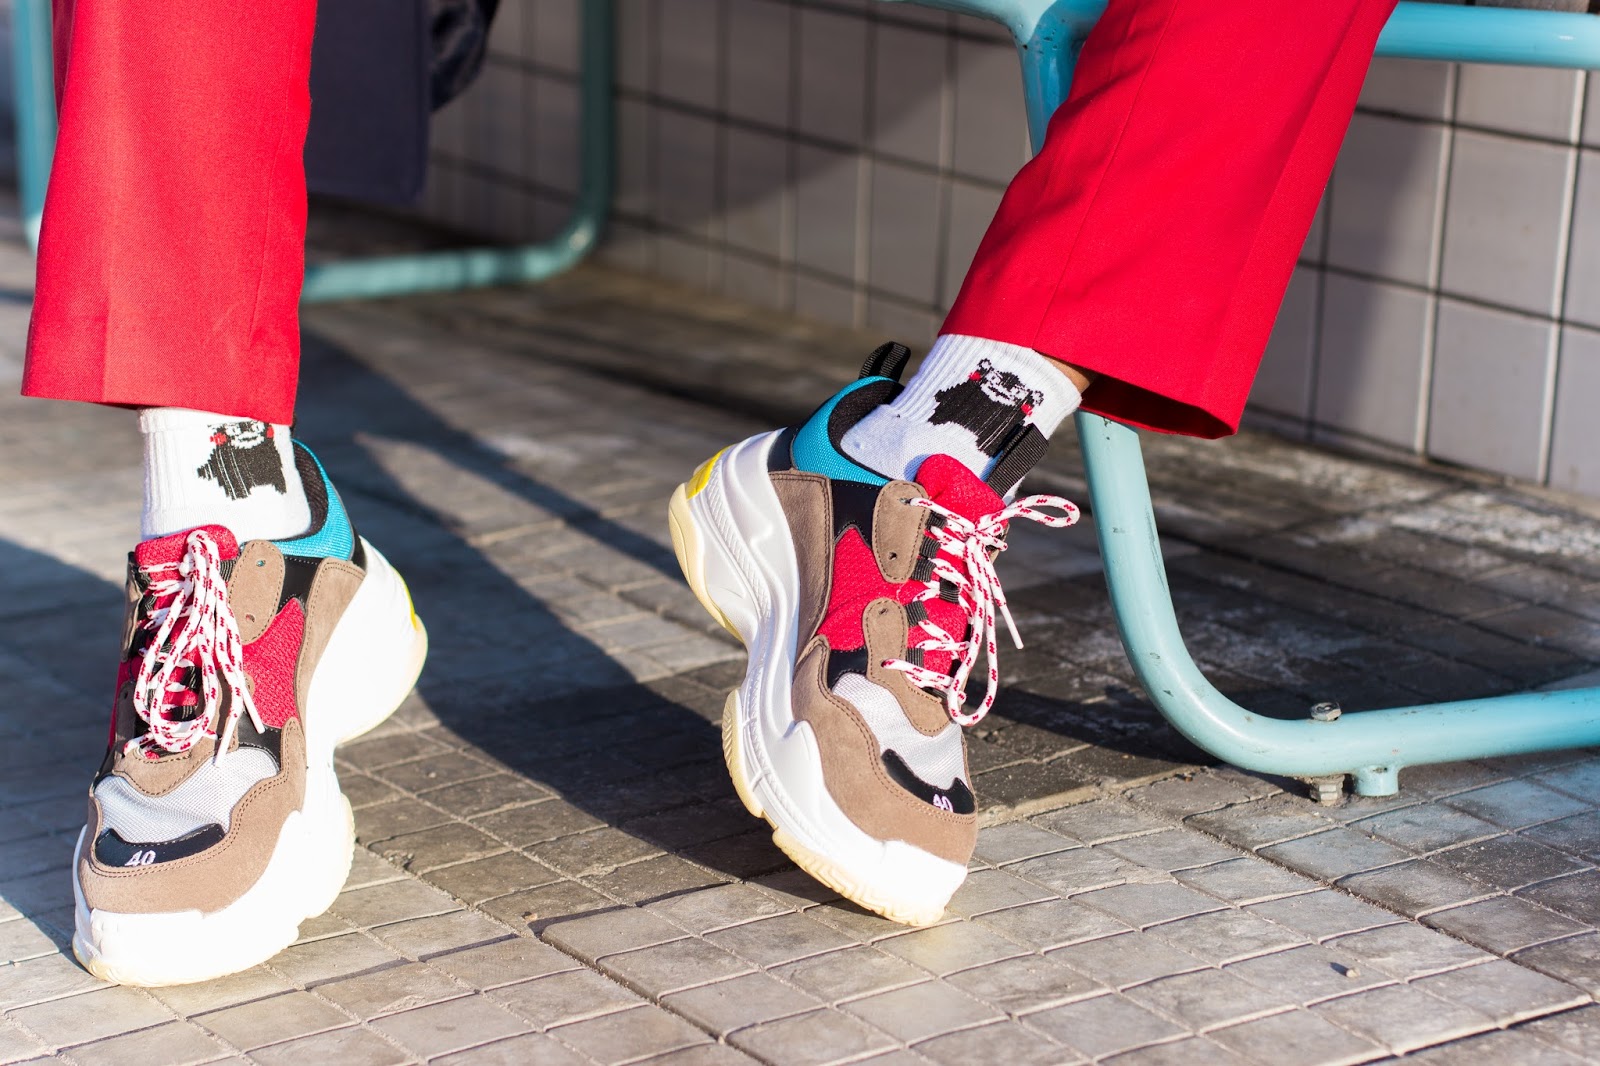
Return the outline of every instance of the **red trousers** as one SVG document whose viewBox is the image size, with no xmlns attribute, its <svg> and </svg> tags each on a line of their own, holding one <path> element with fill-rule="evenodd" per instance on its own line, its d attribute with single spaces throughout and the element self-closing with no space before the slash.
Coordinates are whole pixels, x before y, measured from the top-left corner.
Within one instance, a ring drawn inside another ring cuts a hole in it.
<svg viewBox="0 0 1600 1066">
<path fill-rule="evenodd" d="M 1081 56 L 1070 97 L 1053 118 L 1044 150 L 1012 181 L 944 328 L 1033 348 L 1103 376 L 1087 391 L 1085 408 L 1141 426 L 1214 438 L 1234 430 L 1393 0 L 1112 0 Z M 307 83 L 315 0 L 193 0 L 180 12 L 155 0 L 55 0 L 60 136 L 45 212 L 23 391 L 28 395 L 139 406 L 184 406 L 283 423 L 291 421 L 298 368 L 298 303 L 306 209 L 301 151 L 309 114 Z"/>
</svg>

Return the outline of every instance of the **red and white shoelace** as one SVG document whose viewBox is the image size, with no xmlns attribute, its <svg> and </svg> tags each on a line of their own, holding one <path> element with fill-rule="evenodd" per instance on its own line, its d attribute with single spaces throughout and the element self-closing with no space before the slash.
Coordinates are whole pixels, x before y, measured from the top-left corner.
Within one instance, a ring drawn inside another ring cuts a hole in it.
<svg viewBox="0 0 1600 1066">
<path fill-rule="evenodd" d="M 988 713 L 996 699 L 999 683 L 996 614 L 1003 618 L 1016 648 L 1023 647 L 993 564 L 992 553 L 1006 549 L 1005 533 L 1009 520 L 1020 517 L 1053 528 L 1065 528 L 1078 522 L 1079 508 L 1061 497 L 1034 494 L 972 521 L 925 497 L 908 500 L 911 505 L 926 508 L 945 519 L 943 526 L 931 526 L 926 533 L 941 545 L 930 577 L 912 602 L 940 600 L 944 581 L 956 589 L 958 605 L 966 609 L 971 640 L 957 639 L 929 618 L 914 626 L 926 635 L 908 642 L 911 649 L 949 652 L 955 661 L 953 673 L 943 673 L 900 659 L 884 660 L 883 667 L 905 672 L 913 685 L 943 694 L 950 717 L 961 726 L 974 725 Z M 988 674 L 986 695 L 974 713 L 965 713 L 966 683 L 978 659 L 980 646 L 985 653 Z M 1058 516 L 1039 510 L 1050 507 L 1064 512 Z M 947 555 L 964 564 L 959 568 Z"/>
<path fill-rule="evenodd" d="M 205 737 L 220 737 L 216 749 L 218 755 L 228 749 L 240 715 L 247 712 L 258 730 L 263 729 L 244 670 L 240 632 L 228 600 L 216 541 L 202 529 L 187 534 L 184 557 L 176 563 L 156 564 L 146 569 L 151 578 L 148 590 L 158 606 L 140 624 L 156 633 L 142 657 L 133 692 L 133 708 L 148 725 L 148 732 L 127 742 L 125 751 L 141 750 L 148 755 L 186 752 Z M 190 668 L 200 670 L 200 714 L 191 716 L 183 698 L 190 690 L 183 675 Z M 228 683 L 231 696 L 225 721 L 218 727 L 221 693 L 218 675 Z"/>
</svg>

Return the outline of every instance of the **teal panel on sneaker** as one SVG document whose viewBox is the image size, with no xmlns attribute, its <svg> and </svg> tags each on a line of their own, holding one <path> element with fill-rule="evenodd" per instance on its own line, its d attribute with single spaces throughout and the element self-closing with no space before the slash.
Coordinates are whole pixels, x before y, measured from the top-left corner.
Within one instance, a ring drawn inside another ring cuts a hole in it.
<svg viewBox="0 0 1600 1066">
<path fill-rule="evenodd" d="M 285 554 L 309 558 L 332 558 L 349 559 L 354 555 L 355 533 L 339 495 L 318 459 L 308 448 L 296 442 L 295 446 L 311 459 L 321 483 L 321 490 L 327 501 L 325 518 L 318 529 L 301 537 L 272 541 Z M 313 486 L 307 485 L 308 495 L 316 491 Z"/>
<path fill-rule="evenodd" d="M 854 382 L 840 391 L 827 401 L 796 431 L 791 448 L 793 461 L 798 469 L 837 480 L 851 481 L 876 486 L 886 485 L 889 479 L 849 458 L 834 445 L 829 432 L 829 423 L 838 404 L 847 396 L 866 386 L 880 385 L 885 382 L 896 384 L 892 378 L 868 377 Z"/>
</svg>

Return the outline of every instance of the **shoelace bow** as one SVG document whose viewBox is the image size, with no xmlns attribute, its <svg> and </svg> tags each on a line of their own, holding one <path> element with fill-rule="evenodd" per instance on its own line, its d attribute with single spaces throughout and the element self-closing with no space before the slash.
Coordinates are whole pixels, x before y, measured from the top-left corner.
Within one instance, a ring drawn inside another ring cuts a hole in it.
<svg viewBox="0 0 1600 1066">
<path fill-rule="evenodd" d="M 241 714 L 247 712 L 258 731 L 263 729 L 243 668 L 242 643 L 237 623 L 229 604 L 217 544 L 204 530 L 194 530 L 185 539 L 185 554 L 179 562 L 153 565 L 145 570 L 151 579 L 148 591 L 157 605 L 139 625 L 156 631 L 141 659 L 132 697 L 134 710 L 148 726 L 148 732 L 127 742 L 125 752 L 139 750 L 152 757 L 162 752 L 182 754 L 204 738 L 219 736 L 215 754 L 227 751 Z M 183 671 L 200 670 L 200 714 L 178 718 L 193 708 L 182 700 L 190 691 Z M 218 727 L 221 694 L 219 675 L 229 686 L 231 697 L 225 721 Z"/>
<path fill-rule="evenodd" d="M 972 521 L 925 497 L 909 499 L 909 505 L 927 508 L 944 519 L 944 526 L 930 526 L 926 533 L 938 542 L 942 551 L 935 557 L 931 575 L 912 603 L 942 599 L 941 581 L 955 587 L 958 605 L 966 610 L 968 639 L 958 639 L 927 617 L 917 625 L 926 636 L 908 643 L 912 649 L 949 652 L 955 661 L 955 671 L 946 674 L 904 660 L 890 659 L 881 663 L 885 668 L 903 671 L 914 686 L 942 693 L 951 719 L 965 727 L 981 721 L 995 702 L 999 683 L 996 613 L 1003 618 L 1016 648 L 1023 646 L 994 568 L 991 552 L 1006 550 L 1005 532 L 1011 518 L 1024 518 L 1051 528 L 1065 528 L 1078 522 L 1079 508 L 1062 497 L 1034 494 Z M 987 656 L 987 691 L 980 706 L 971 714 L 965 713 L 966 683 L 978 659 L 980 646 Z M 1049 507 L 1064 512 L 1058 516 L 1039 509 Z M 965 564 L 960 569 L 945 554 Z"/>
</svg>

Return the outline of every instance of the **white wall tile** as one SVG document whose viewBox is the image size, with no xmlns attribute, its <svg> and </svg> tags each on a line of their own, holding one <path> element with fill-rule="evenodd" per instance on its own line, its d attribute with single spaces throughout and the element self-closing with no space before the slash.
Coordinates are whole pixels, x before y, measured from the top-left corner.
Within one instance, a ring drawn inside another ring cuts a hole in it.
<svg viewBox="0 0 1600 1066">
<path fill-rule="evenodd" d="M 1360 114 L 1354 116 L 1332 180 L 1327 257 L 1330 264 L 1378 277 L 1421 285 L 1429 282 L 1435 257 L 1435 218 L 1442 185 L 1442 165 L 1445 137 L 1442 125 Z"/>
<path fill-rule="evenodd" d="M 721 292 L 729 298 L 768 309 L 780 310 L 786 308 L 789 285 L 785 273 L 770 263 L 757 259 L 741 256 L 731 251 L 725 255 Z"/>
<path fill-rule="evenodd" d="M 1583 74 L 1576 71 L 1464 63 L 1461 67 L 1456 121 L 1464 125 L 1485 127 L 1506 132 L 1567 141 L 1574 139 L 1582 100 Z"/>
<path fill-rule="evenodd" d="M 652 172 L 651 126 L 654 119 L 654 111 L 642 102 L 624 98 L 617 101 L 616 120 L 617 173 L 613 204 L 613 212 L 645 218 L 653 213 L 655 202 Z M 547 145 L 537 145 L 540 150 Z"/>
<path fill-rule="evenodd" d="M 868 328 L 881 332 L 886 339 L 893 339 L 918 350 L 926 350 L 936 336 L 942 317 L 924 309 L 909 307 L 891 299 L 874 296 L 868 299 L 866 324 Z"/>
<path fill-rule="evenodd" d="M 859 159 L 854 154 L 800 144 L 795 149 L 796 260 L 801 264 L 844 280 L 855 279 L 857 254 L 857 219 L 862 191 Z"/>
<path fill-rule="evenodd" d="M 946 307 L 953 303 L 976 251 L 999 205 L 1002 193 L 992 187 L 955 180 L 950 183 L 943 281 L 937 301 Z"/>
<path fill-rule="evenodd" d="M 507 0 L 499 6 L 502 12 L 508 7 L 526 4 L 529 9 L 523 16 L 528 25 L 532 55 L 541 65 L 575 74 L 580 68 L 581 5 L 585 0 Z M 625 2 L 620 15 L 630 15 Z"/>
<path fill-rule="evenodd" d="M 953 165 L 958 174 L 999 183 L 1008 182 L 1028 156 L 1028 138 L 1019 65 L 1015 48 L 1008 43 L 961 40 L 957 42 L 954 105 Z"/>
<path fill-rule="evenodd" d="M 1441 287 L 1448 292 L 1537 313 L 1552 314 L 1556 301 L 1556 281 L 1562 245 L 1563 205 L 1573 149 L 1462 130 L 1455 135 L 1445 226 Z"/>
<path fill-rule="evenodd" d="M 1302 418 L 1309 418 L 1317 323 L 1317 304 L 1320 276 L 1315 269 L 1298 268 L 1292 277 L 1250 395 L 1250 406 L 1275 413 Z"/>
<path fill-rule="evenodd" d="M 1430 298 L 1414 290 L 1330 273 L 1325 280 L 1320 345 L 1316 371 L 1315 416 L 1317 422 L 1403 448 L 1413 448 L 1417 435 L 1424 348 L 1430 313 Z"/>
<path fill-rule="evenodd" d="M 716 259 L 710 249 L 703 243 L 666 233 L 657 235 L 656 262 L 656 272 L 672 281 L 698 288 L 707 288 L 716 283 Z"/>
<path fill-rule="evenodd" d="M 1582 140 L 1585 145 L 1600 146 L 1600 78 L 1590 73 L 1587 78 L 1587 84 L 1585 97 L 1584 120 L 1582 131 Z"/>
<path fill-rule="evenodd" d="M 932 174 L 880 159 L 872 165 L 869 283 L 872 287 L 928 306 L 935 302 L 939 257 L 940 180 Z"/>
<path fill-rule="evenodd" d="M 727 131 L 723 181 L 725 204 L 725 237 L 729 244 L 773 258 L 782 256 L 786 249 L 787 197 L 790 143 L 781 137 L 731 126 Z"/>
<path fill-rule="evenodd" d="M 665 97 L 709 108 L 716 107 L 720 75 L 718 67 L 719 20 L 722 4 L 717 0 L 658 0 L 656 25 L 658 44 L 656 91 Z"/>
<path fill-rule="evenodd" d="M 792 63 L 791 57 L 794 28 L 794 7 L 769 0 L 738 0 L 728 6 L 728 45 L 725 60 L 727 71 L 727 105 L 731 114 L 777 127 L 788 126 L 791 106 Z"/>
<path fill-rule="evenodd" d="M 1600 395 L 1600 333 L 1569 327 L 1563 331 L 1560 350 L 1548 484 L 1559 489 L 1600 496 L 1600 420 L 1595 417 L 1596 403 Z"/>
<path fill-rule="evenodd" d="M 656 49 L 654 32 L 656 0 L 616 0 L 616 22 L 617 66 L 616 79 L 619 86 L 637 92 L 648 92 L 654 79 Z"/>
<path fill-rule="evenodd" d="M 797 127 L 806 133 L 852 146 L 861 144 L 865 131 L 868 25 L 864 19 L 812 8 L 799 9 L 799 54 Z"/>
<path fill-rule="evenodd" d="M 888 24 L 878 26 L 874 35 L 872 139 L 876 151 L 930 166 L 938 166 L 943 158 L 945 85 L 949 43 L 944 34 Z"/>
<path fill-rule="evenodd" d="M 839 325 L 849 326 L 857 324 L 857 308 L 861 303 L 854 289 L 850 286 L 826 279 L 802 274 L 796 276 L 794 284 L 793 310 L 797 315 Z"/>
<path fill-rule="evenodd" d="M 1429 412 L 1427 446 L 1430 454 L 1442 459 L 1522 478 L 1537 478 L 1540 473 L 1552 325 L 1547 321 L 1448 300 L 1441 301 Z"/>
<path fill-rule="evenodd" d="M 541 77 L 536 80 L 533 92 L 534 114 L 532 118 L 536 147 L 531 153 L 531 168 L 535 181 L 548 188 L 575 195 L 580 185 L 581 157 L 580 145 L 581 101 L 578 87 L 564 80 Z"/>
<path fill-rule="evenodd" d="M 1567 272 L 1565 314 L 1568 319 L 1600 327 L 1600 152 L 1585 150 L 1580 155 Z"/>
<path fill-rule="evenodd" d="M 662 220 L 673 228 L 702 237 L 710 237 L 710 222 L 715 212 L 717 125 L 711 121 L 697 116 L 663 110 L 656 116 L 655 165 L 657 208 Z"/>
<path fill-rule="evenodd" d="M 1395 113 L 1426 119 L 1444 120 L 1450 116 L 1454 65 L 1442 62 L 1391 58 L 1376 58 L 1363 85 L 1360 101 L 1361 108 Z"/>
</svg>

